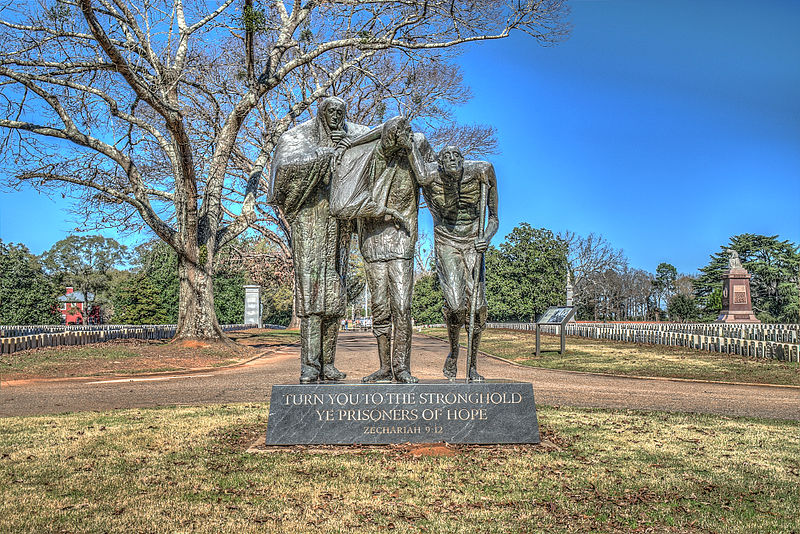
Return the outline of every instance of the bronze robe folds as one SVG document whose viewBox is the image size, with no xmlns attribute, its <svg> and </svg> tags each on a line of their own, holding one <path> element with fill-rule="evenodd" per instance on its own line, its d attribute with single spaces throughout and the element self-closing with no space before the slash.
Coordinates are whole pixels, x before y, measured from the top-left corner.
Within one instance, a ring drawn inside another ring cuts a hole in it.
<svg viewBox="0 0 800 534">
<path fill-rule="evenodd" d="M 296 281 L 295 301 L 297 314 L 301 318 L 312 315 L 339 316 L 344 314 L 346 290 L 345 281 L 351 227 L 349 223 L 339 221 L 330 214 L 329 193 L 333 161 L 333 145 L 323 121 L 318 117 L 300 124 L 282 135 L 276 148 L 270 180 L 269 202 L 282 208 L 291 225 L 293 257 Z M 365 127 L 347 122 L 345 127 L 349 135 L 359 135 L 369 130 Z"/>
</svg>

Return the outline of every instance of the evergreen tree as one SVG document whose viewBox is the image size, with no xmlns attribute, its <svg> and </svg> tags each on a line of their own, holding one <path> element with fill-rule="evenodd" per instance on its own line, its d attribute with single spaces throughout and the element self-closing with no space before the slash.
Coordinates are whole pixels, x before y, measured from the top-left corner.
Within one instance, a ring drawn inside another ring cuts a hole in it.
<svg viewBox="0 0 800 534">
<path fill-rule="evenodd" d="M 244 286 L 246 282 L 244 273 L 240 271 L 226 271 L 213 274 L 214 292 L 214 301 L 218 320 L 220 324 L 238 324 L 244 322 Z"/>
<path fill-rule="evenodd" d="M 695 301 L 694 297 L 681 293 L 677 293 L 668 300 L 667 310 L 670 321 L 683 322 L 693 322 L 697 320 L 700 314 Z"/>
<path fill-rule="evenodd" d="M 39 259 L 35 256 L 22 244 L 4 244 L 0 239 L 0 325 L 59 324 L 63 318 L 57 310 L 58 302 L 55 297 L 60 293 L 58 287 L 45 273 Z"/>
<path fill-rule="evenodd" d="M 444 299 L 437 275 L 434 271 L 421 276 L 416 281 L 414 286 L 412 300 L 412 316 L 416 324 L 440 324 L 444 322 L 442 309 L 444 305 Z"/>
<path fill-rule="evenodd" d="M 113 318 L 114 322 L 120 324 L 172 324 L 168 312 L 161 302 L 161 290 L 152 280 L 142 272 L 128 277 L 116 286 L 113 293 L 115 312 Z"/>
<path fill-rule="evenodd" d="M 491 247 L 486 253 L 486 289 L 489 319 L 495 321 L 532 321 L 550 306 L 564 304 L 567 267 L 567 243 L 547 229 L 535 229 L 525 222 L 511 231 L 499 248 Z"/>
<path fill-rule="evenodd" d="M 676 267 L 668 263 L 662 262 L 657 267 L 654 279 L 652 285 L 657 307 L 662 310 L 668 307 L 668 303 L 675 291 L 675 285 L 678 275 Z"/>
<path fill-rule="evenodd" d="M 112 300 L 114 309 L 113 322 L 119 324 L 176 324 L 178 316 L 178 297 L 179 289 L 177 257 L 170 247 L 162 242 L 155 240 L 136 247 L 132 260 L 134 264 L 134 274 L 123 278 L 117 283 L 112 292 Z"/>
</svg>

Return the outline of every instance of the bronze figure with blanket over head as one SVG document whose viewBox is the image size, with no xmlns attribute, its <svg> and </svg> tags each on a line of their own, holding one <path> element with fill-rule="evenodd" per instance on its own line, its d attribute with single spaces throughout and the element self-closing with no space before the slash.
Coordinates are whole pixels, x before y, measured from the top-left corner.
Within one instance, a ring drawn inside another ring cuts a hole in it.
<svg viewBox="0 0 800 534">
<path fill-rule="evenodd" d="M 301 382 L 306 383 L 318 380 L 339 380 L 346 377 L 334 365 L 339 322 L 344 313 L 346 296 L 345 283 L 349 246 L 352 230 L 350 222 L 339 220 L 331 214 L 329 201 L 330 183 L 338 148 L 346 146 L 346 136 L 357 136 L 369 132 L 368 127 L 347 122 L 345 102 L 335 97 L 327 97 L 320 102 L 317 116 L 287 131 L 279 139 L 273 160 L 270 177 L 269 202 L 281 208 L 291 225 L 291 240 L 295 278 L 295 303 L 297 314 L 301 321 Z"/>
<path fill-rule="evenodd" d="M 418 381 L 410 372 L 412 321 L 411 323 L 411 298 L 413 286 L 413 262 L 417 233 L 417 221 L 419 197 L 419 177 L 424 171 L 424 154 L 430 154 L 430 147 L 422 134 L 413 134 L 407 120 L 402 117 L 395 117 L 365 135 L 348 142 L 351 148 L 343 153 L 334 174 L 331 196 L 332 212 L 338 216 L 357 220 L 360 249 L 365 262 L 365 272 L 370 291 L 374 333 L 378 343 L 379 369 L 362 380 L 366 382 L 395 381 L 405 383 L 413 383 Z"/>
</svg>

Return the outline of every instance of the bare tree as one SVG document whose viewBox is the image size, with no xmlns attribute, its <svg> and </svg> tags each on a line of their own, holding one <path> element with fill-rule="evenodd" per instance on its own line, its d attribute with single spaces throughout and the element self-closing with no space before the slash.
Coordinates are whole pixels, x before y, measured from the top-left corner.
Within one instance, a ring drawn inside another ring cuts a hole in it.
<svg viewBox="0 0 800 534">
<path fill-rule="evenodd" d="M 347 76 L 373 57 L 394 57 L 391 50 L 420 62 L 426 54 L 467 42 L 506 37 L 518 29 L 547 44 L 565 35 L 563 0 L 516 2 L 430 0 L 423 3 L 385 0 L 308 2 L 275 0 L 263 6 L 224 0 L 216 5 L 178 0 L 36 0 L 9 4 L 0 10 L 0 107 L 0 127 L 4 127 L 3 162 L 10 175 L 41 190 L 52 186 L 86 204 L 85 212 L 101 224 L 150 229 L 176 251 L 179 260 L 180 300 L 177 338 L 225 339 L 214 312 L 211 278 L 219 251 L 258 218 L 257 200 L 262 171 L 279 136 L 320 97 L 332 91 L 346 93 Z M 246 182 L 245 187 L 231 187 L 237 180 Z M 282 225 L 279 213 L 272 222 Z"/>
<path fill-rule="evenodd" d="M 433 269 L 434 249 L 433 240 L 431 236 L 424 232 L 420 231 L 415 247 L 414 262 L 414 276 L 415 280 L 422 276 L 430 275 Z"/>
<path fill-rule="evenodd" d="M 217 261 L 217 268 L 225 268 L 246 273 L 247 282 L 259 285 L 261 289 L 261 298 L 266 312 L 273 315 L 278 311 L 291 313 L 293 309 L 293 287 L 294 279 L 291 258 L 282 248 L 270 240 L 240 237 L 233 241 L 221 252 Z"/>
<path fill-rule="evenodd" d="M 680 273 L 675 282 L 675 292 L 682 295 L 689 296 L 693 296 L 693 282 L 699 277 L 694 274 L 690 274 Z"/>
<path fill-rule="evenodd" d="M 585 308 L 594 308 L 593 317 L 596 321 L 604 314 L 607 307 L 608 296 L 614 281 L 612 273 L 621 273 L 627 266 L 627 261 L 622 250 L 614 248 L 605 238 L 600 235 L 592 233 L 584 237 L 570 231 L 565 231 L 558 236 L 568 244 L 568 260 L 574 283 L 576 304 Z"/>
</svg>

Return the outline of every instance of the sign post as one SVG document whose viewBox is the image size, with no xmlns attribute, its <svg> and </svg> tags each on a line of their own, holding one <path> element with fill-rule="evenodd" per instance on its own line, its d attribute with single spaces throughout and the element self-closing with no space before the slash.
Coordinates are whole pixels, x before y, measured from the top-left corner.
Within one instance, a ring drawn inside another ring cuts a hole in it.
<svg viewBox="0 0 800 534">
<path fill-rule="evenodd" d="M 565 327 L 566 323 L 570 321 L 575 312 L 574 306 L 563 306 L 561 307 L 549 307 L 536 321 L 535 333 L 536 339 L 536 357 L 540 356 L 540 329 L 542 325 L 552 325 L 559 326 L 561 335 L 560 354 L 563 355 L 565 351 L 566 338 Z"/>
</svg>

